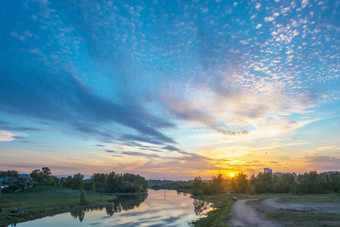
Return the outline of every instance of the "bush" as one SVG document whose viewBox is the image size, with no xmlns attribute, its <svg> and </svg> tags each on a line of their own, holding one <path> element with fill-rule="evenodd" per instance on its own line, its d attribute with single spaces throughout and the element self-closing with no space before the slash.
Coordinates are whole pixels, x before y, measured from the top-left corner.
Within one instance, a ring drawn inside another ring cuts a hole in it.
<svg viewBox="0 0 340 227">
<path fill-rule="evenodd" d="M 88 203 L 86 197 L 86 192 L 83 188 L 83 190 L 81 190 L 80 197 L 80 202 L 83 206 L 84 205 Z"/>
</svg>

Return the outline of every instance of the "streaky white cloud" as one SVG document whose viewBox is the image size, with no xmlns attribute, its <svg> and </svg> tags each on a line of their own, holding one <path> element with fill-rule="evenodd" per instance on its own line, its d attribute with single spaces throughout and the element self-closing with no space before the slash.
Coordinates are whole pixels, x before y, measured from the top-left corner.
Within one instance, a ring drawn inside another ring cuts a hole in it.
<svg viewBox="0 0 340 227">
<path fill-rule="evenodd" d="M 12 133 L 8 131 L 2 130 L 0 130 L 0 141 L 11 141 L 15 140 L 15 134 Z"/>
<path fill-rule="evenodd" d="M 336 146 L 324 146 L 322 147 L 318 147 L 317 150 L 340 150 L 340 147 Z"/>
</svg>

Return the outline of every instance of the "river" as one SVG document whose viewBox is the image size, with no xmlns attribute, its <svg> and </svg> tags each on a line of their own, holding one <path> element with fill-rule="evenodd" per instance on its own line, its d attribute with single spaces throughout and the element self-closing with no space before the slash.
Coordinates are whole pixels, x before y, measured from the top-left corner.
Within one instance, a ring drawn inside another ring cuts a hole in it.
<svg viewBox="0 0 340 227">
<path fill-rule="evenodd" d="M 148 226 L 156 227 L 157 226 L 190 226 L 191 222 L 205 216 L 207 212 L 212 211 L 211 203 L 206 202 L 190 198 L 190 194 L 178 193 L 173 190 L 148 190 L 148 194 L 138 195 L 120 196 L 109 205 L 89 208 L 78 210 L 71 212 L 60 214 L 22 223 L 17 224 L 17 226 L 46 226 L 51 227 L 58 226 L 70 226 L 74 227 L 79 226 L 119 226 L 123 227 Z"/>
</svg>

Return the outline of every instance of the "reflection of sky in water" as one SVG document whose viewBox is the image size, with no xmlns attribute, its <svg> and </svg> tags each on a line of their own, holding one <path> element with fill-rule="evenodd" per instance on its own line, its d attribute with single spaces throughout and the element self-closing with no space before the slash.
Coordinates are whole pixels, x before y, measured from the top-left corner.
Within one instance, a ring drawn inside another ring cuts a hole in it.
<svg viewBox="0 0 340 227">
<path fill-rule="evenodd" d="M 125 209 L 122 200 L 122 207 L 121 212 L 115 213 L 111 216 L 107 214 L 107 209 L 95 210 L 85 212 L 84 219 L 80 223 L 79 218 L 75 218 L 69 213 L 60 214 L 52 217 L 48 217 L 41 219 L 20 224 L 17 225 L 22 226 L 47 226 L 51 227 L 56 226 L 122 226 L 126 227 L 139 226 L 189 226 L 188 222 L 189 222 L 203 216 L 212 209 L 209 203 L 193 199 L 188 196 L 184 196 L 183 194 L 179 194 L 175 191 L 170 191 L 158 190 L 160 191 L 149 190 L 148 197 L 140 204 L 141 200 L 135 204 L 135 208 L 129 210 L 125 207 L 131 207 L 131 199 L 127 201 L 124 199 Z"/>
</svg>

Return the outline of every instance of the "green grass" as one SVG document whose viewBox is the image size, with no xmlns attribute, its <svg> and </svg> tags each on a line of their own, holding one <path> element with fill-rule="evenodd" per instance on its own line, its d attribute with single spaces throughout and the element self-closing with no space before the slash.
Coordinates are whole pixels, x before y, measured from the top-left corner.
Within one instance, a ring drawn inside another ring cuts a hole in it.
<svg viewBox="0 0 340 227">
<path fill-rule="evenodd" d="M 0 194 L 0 206 L 3 210 L 0 214 L 0 226 L 4 226 L 13 223 L 17 223 L 40 218 L 47 216 L 69 211 L 83 206 L 80 205 L 80 190 L 75 190 L 50 186 L 39 185 L 23 192 L 11 194 Z M 104 205 L 108 203 L 108 201 L 114 199 L 115 195 L 104 195 L 87 192 L 87 201 L 90 206 L 100 205 Z M 9 212 L 14 208 L 18 208 L 20 211 L 24 211 L 24 213 L 13 214 Z"/>
<path fill-rule="evenodd" d="M 193 198 L 196 198 L 205 201 L 212 202 L 214 205 L 215 210 L 211 211 L 208 213 L 207 217 L 201 218 L 196 221 L 193 222 L 194 226 L 199 227 L 204 227 L 208 226 L 211 227 L 221 227 L 226 226 L 225 222 L 228 218 L 228 214 L 230 213 L 232 205 L 233 202 L 229 199 L 232 197 L 225 195 L 216 196 L 214 195 L 205 195 L 201 196 L 193 196 Z"/>
</svg>

